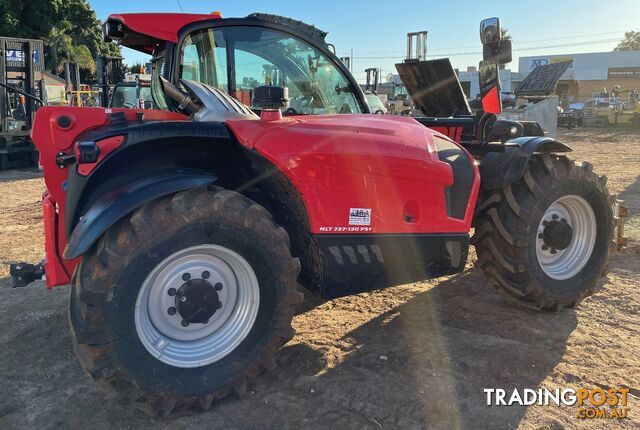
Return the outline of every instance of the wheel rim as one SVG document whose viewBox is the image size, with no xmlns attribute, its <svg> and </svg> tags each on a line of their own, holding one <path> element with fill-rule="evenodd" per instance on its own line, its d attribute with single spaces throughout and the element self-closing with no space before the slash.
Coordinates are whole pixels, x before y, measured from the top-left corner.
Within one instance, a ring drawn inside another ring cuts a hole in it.
<svg viewBox="0 0 640 430">
<path fill-rule="evenodd" d="M 541 268 L 547 276 L 557 280 L 565 280 L 571 278 L 580 272 L 587 263 L 593 251 L 597 235 L 596 218 L 593 209 L 585 199 L 576 195 L 568 195 L 562 197 L 551 204 L 544 214 L 537 229 L 536 250 L 537 258 Z"/>
<path fill-rule="evenodd" d="M 174 367 L 191 368 L 204 366 L 218 361 L 233 351 L 246 337 L 252 328 L 258 313 L 260 296 L 257 278 L 249 263 L 242 256 L 227 248 L 216 245 L 200 245 L 178 251 L 165 259 L 147 276 L 138 293 L 135 310 L 135 323 L 138 337 L 149 353 L 159 360 Z"/>
</svg>

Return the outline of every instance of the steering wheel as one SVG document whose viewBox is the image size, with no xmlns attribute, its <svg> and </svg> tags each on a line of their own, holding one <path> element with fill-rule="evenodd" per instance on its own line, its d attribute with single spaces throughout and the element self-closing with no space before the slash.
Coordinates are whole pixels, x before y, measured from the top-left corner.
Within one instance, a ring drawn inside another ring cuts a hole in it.
<svg viewBox="0 0 640 430">
<path fill-rule="evenodd" d="M 294 115 L 298 114 L 297 110 L 291 107 L 290 107 L 284 111 L 284 115 Z"/>
<path fill-rule="evenodd" d="M 135 105 L 131 103 L 127 102 L 124 102 L 123 104 L 123 108 L 126 108 L 131 109 L 135 108 Z"/>
</svg>

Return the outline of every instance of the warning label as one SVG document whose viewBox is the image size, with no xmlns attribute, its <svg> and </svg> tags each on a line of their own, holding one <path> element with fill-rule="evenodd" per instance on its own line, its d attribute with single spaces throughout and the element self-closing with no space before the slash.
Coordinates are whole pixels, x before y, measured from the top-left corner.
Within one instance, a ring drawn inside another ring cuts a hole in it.
<svg viewBox="0 0 640 430">
<path fill-rule="evenodd" d="M 371 225 L 371 208 L 350 208 L 349 215 L 349 225 Z"/>
</svg>

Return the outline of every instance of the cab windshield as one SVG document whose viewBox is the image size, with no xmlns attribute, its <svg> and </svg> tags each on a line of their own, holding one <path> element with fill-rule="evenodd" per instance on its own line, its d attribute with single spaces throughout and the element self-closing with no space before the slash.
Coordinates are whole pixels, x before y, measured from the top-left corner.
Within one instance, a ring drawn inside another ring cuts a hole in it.
<svg viewBox="0 0 640 430">
<path fill-rule="evenodd" d="M 359 104 L 350 82 L 333 61 L 309 44 L 286 33 L 260 27 L 241 26 L 200 29 L 188 35 L 181 46 L 179 69 L 180 79 L 194 80 L 217 88 L 228 93 L 253 109 L 253 89 L 259 86 L 270 85 L 287 87 L 289 91 L 290 107 L 284 111 L 289 114 L 314 114 L 363 113 L 363 107 Z"/>
</svg>

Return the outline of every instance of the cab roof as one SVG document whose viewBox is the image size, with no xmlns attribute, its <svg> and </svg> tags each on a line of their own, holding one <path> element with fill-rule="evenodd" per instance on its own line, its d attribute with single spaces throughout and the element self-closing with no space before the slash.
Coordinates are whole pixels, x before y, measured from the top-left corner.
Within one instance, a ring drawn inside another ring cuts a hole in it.
<svg viewBox="0 0 640 430">
<path fill-rule="evenodd" d="M 125 14 L 113 14 L 109 16 L 103 28 L 106 41 L 117 41 L 128 47 L 145 52 L 152 52 L 155 45 L 160 42 L 170 42 L 177 43 L 179 31 L 188 24 L 209 20 L 220 19 L 219 15 L 207 14 L 150 13 L 129 13 Z"/>
<path fill-rule="evenodd" d="M 189 24 L 206 21 L 223 20 L 220 12 L 214 12 L 210 14 L 160 13 L 137 13 L 113 14 L 109 16 L 103 27 L 105 41 L 117 41 L 127 47 L 148 53 L 153 52 L 154 48 L 158 43 L 165 42 L 177 43 L 180 30 Z M 325 37 L 327 33 L 311 25 L 289 18 L 275 15 L 260 13 L 254 13 L 242 19 L 266 22 L 286 27 L 290 30 L 300 33 L 321 43 L 326 45 Z"/>
</svg>

